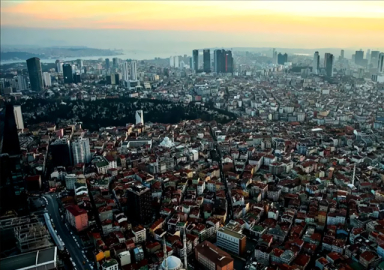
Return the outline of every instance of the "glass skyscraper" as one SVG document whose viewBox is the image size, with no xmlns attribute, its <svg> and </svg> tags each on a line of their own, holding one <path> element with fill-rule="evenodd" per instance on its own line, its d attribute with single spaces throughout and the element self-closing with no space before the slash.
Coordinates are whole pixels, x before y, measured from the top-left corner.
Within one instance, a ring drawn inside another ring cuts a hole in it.
<svg viewBox="0 0 384 270">
<path fill-rule="evenodd" d="M 34 91 L 38 92 L 43 91 L 43 81 L 42 70 L 41 66 L 40 59 L 36 57 L 34 57 L 27 60 L 26 59 L 27 64 L 27 68 L 28 70 L 31 88 L 32 91 Z"/>
</svg>

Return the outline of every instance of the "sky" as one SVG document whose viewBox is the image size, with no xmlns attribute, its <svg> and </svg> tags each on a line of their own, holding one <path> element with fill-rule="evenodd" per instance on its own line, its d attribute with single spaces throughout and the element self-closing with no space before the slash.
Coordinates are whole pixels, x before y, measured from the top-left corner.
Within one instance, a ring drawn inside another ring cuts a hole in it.
<svg viewBox="0 0 384 270">
<path fill-rule="evenodd" d="M 234 1 L 93 1 L 89 0 L 75 1 L 31 1 L 7 1 L 1 0 L 1 44 L 6 45 L 45 45 L 86 46 L 100 48 L 112 48 L 135 50 L 165 50 L 169 52 L 184 49 L 211 47 L 274 47 L 297 48 L 368 48 L 375 49 L 384 48 L 384 1 Z"/>
</svg>

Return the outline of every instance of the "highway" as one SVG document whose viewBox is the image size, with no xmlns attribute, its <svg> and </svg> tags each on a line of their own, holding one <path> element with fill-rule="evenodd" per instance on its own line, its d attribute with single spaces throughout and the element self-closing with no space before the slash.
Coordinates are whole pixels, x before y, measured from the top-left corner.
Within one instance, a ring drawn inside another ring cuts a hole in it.
<svg viewBox="0 0 384 270">
<path fill-rule="evenodd" d="M 76 269 L 89 270 L 93 268 L 87 262 L 84 266 L 82 262 L 86 260 L 83 255 L 82 250 L 76 243 L 69 231 L 62 220 L 60 216 L 59 209 L 56 199 L 50 195 L 46 194 L 45 196 L 48 201 L 47 209 L 55 225 L 55 230 L 56 228 L 57 233 L 61 238 L 65 244 L 65 248 L 66 247 L 71 257 L 76 265 Z"/>
</svg>

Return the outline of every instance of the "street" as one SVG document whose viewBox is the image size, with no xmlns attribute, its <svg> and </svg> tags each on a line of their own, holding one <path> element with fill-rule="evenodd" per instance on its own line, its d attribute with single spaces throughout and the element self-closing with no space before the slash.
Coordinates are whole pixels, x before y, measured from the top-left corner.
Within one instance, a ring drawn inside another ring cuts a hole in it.
<svg viewBox="0 0 384 270">
<path fill-rule="evenodd" d="M 59 209 L 56 199 L 49 194 L 45 195 L 48 201 L 47 209 L 55 225 L 56 230 L 58 235 L 62 238 L 62 240 L 65 244 L 65 246 L 74 262 L 76 266 L 76 269 L 84 269 L 88 270 L 93 269 L 88 262 L 84 266 L 82 261 L 86 261 L 82 252 L 82 249 L 79 247 L 77 245 L 69 231 L 66 227 L 64 222 L 62 221 L 60 216 Z"/>
</svg>

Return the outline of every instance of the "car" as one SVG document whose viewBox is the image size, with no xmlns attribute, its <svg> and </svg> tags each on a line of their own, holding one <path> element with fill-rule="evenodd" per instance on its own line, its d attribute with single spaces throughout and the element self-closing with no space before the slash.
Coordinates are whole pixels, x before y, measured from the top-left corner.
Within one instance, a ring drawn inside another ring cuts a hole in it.
<svg viewBox="0 0 384 270">
<path fill-rule="evenodd" d="M 82 253 L 85 254 L 84 250 L 82 250 Z"/>
<path fill-rule="evenodd" d="M 70 256 L 70 261 L 73 262 L 72 256 L 71 258 Z"/>
<path fill-rule="evenodd" d="M 70 231 L 70 234 L 73 235 L 72 231 Z"/>
</svg>

